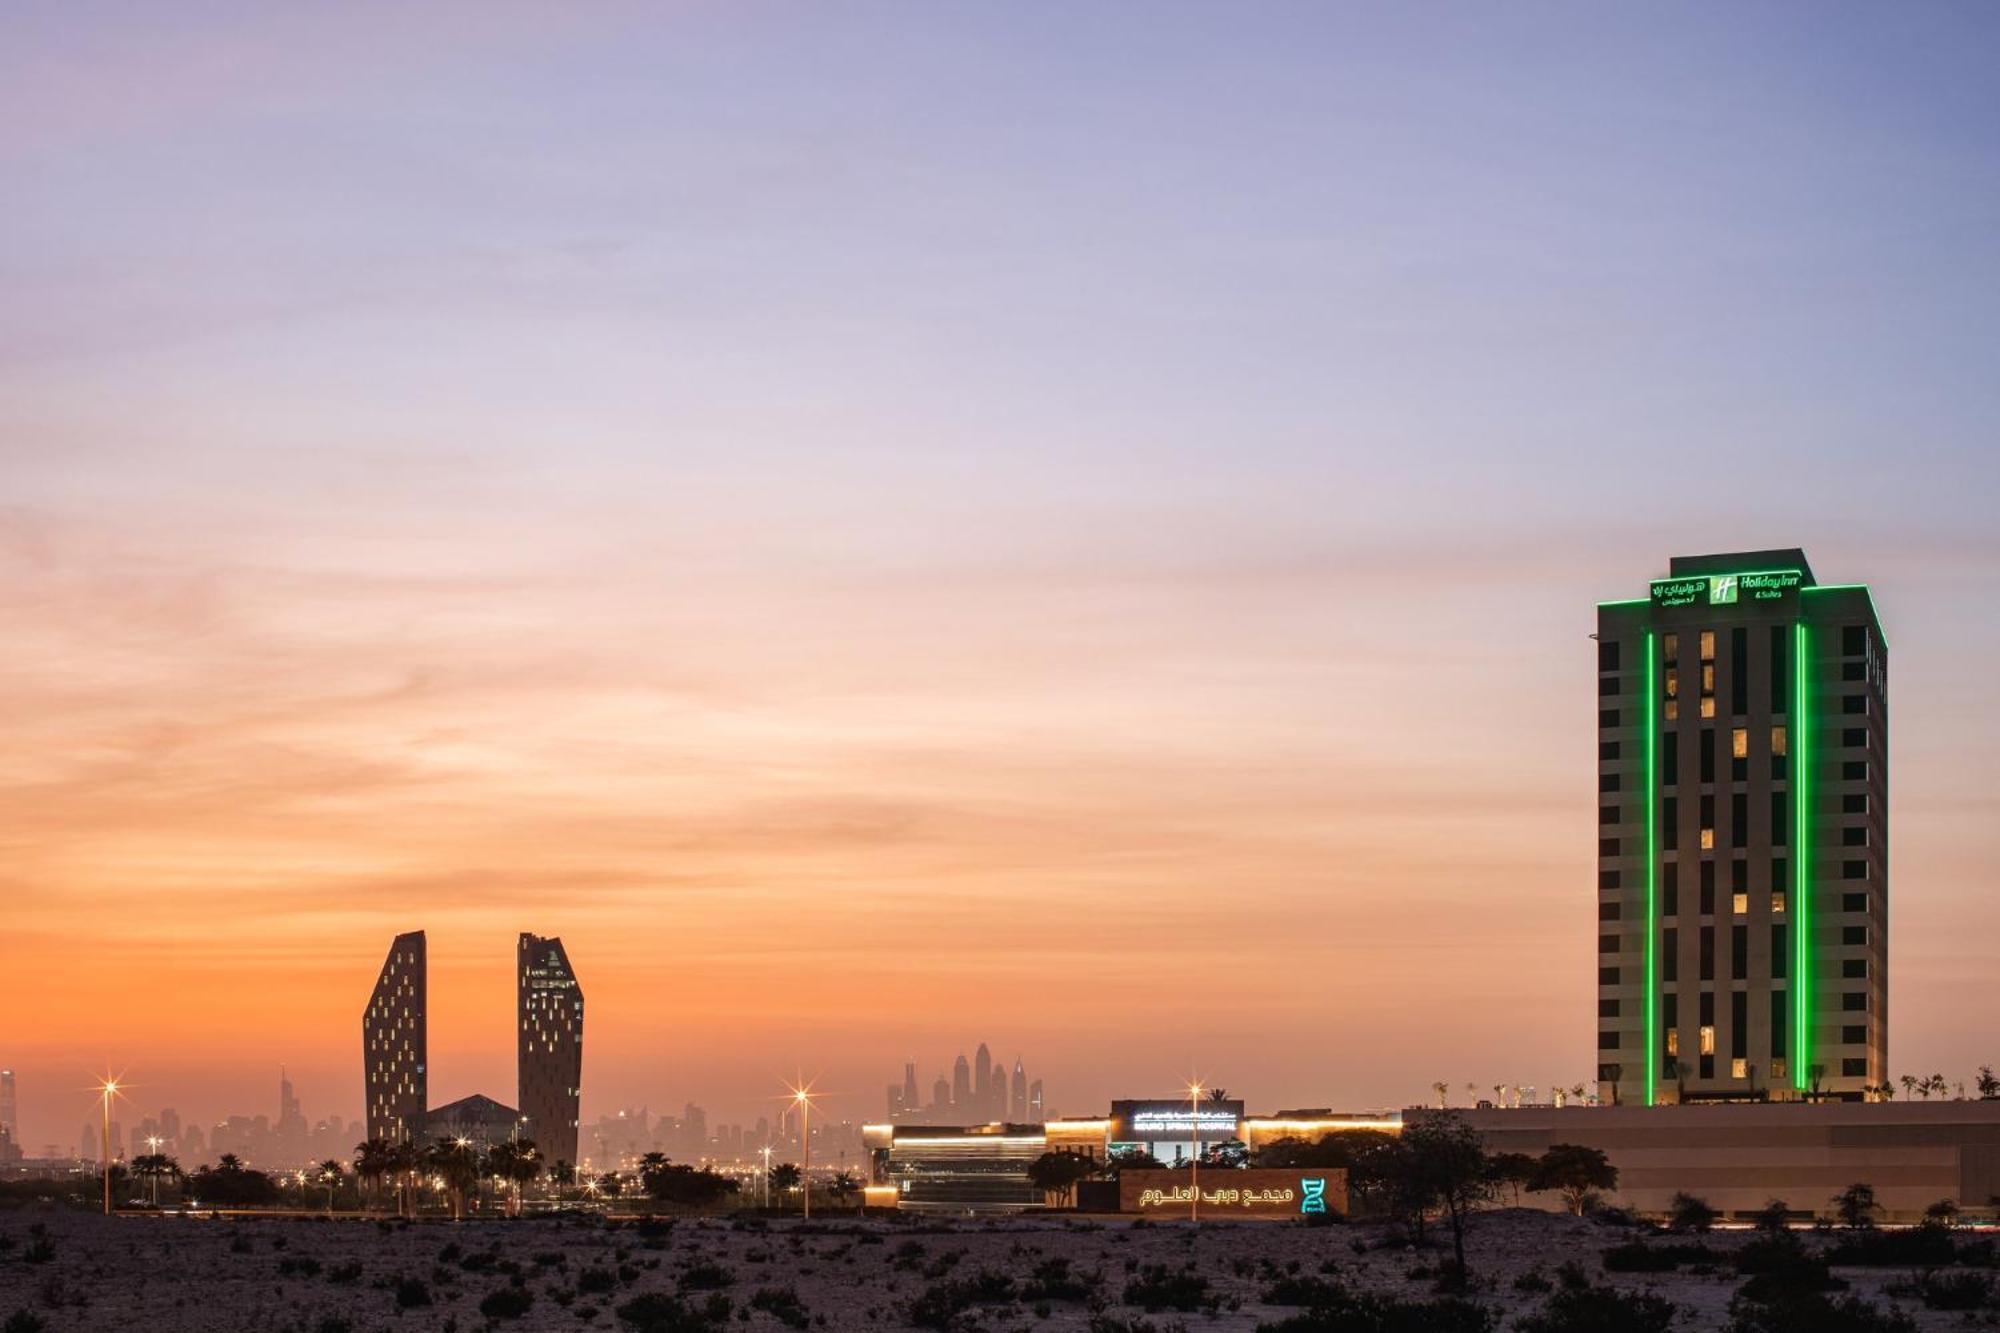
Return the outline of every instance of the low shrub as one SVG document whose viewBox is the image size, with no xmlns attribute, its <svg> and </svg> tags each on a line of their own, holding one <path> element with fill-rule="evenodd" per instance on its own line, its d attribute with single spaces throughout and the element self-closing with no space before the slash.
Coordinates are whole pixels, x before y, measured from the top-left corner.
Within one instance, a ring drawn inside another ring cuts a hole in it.
<svg viewBox="0 0 2000 1333">
<path fill-rule="evenodd" d="M 652 1292 L 637 1297 L 617 1307 L 617 1317 L 637 1333 L 710 1333 L 727 1327 L 732 1312 L 728 1298 L 719 1293 L 711 1293 L 703 1302 L 691 1303 L 672 1293 Z"/>
<path fill-rule="evenodd" d="M 1207 1278 L 1191 1270 L 1171 1270 L 1163 1265 L 1148 1265 L 1124 1288 L 1123 1304 L 1140 1307 L 1150 1314 L 1169 1309 L 1182 1312 L 1192 1312 L 1202 1307 L 1209 1297 L 1210 1284 Z"/>
<path fill-rule="evenodd" d="M 1489 1333 L 1494 1327 L 1494 1316 L 1486 1306 L 1452 1296 L 1425 1300 L 1410 1300 L 1351 1293 L 1338 1288 L 1335 1295 L 1301 1313 L 1257 1325 L 1258 1333 Z"/>
<path fill-rule="evenodd" d="M 1846 1266 L 1929 1267 L 1949 1266 L 1959 1258 L 1953 1234 L 1949 1228 L 1937 1222 L 1927 1222 L 1916 1227 L 1890 1231 L 1868 1229 L 1847 1232 L 1826 1256 L 1831 1264 Z"/>
<path fill-rule="evenodd" d="M 497 1289 L 485 1297 L 480 1303 L 478 1308 L 480 1313 L 490 1319 L 517 1318 L 527 1313 L 533 1303 L 533 1294 L 524 1288 L 509 1286 Z"/>
<path fill-rule="evenodd" d="M 1994 1302 L 1994 1278 L 1987 1273 L 1972 1271 L 1926 1271 L 1919 1276 L 1915 1284 L 1915 1293 L 1927 1308 L 1946 1311 L 1969 1311 L 1987 1308 Z"/>
<path fill-rule="evenodd" d="M 1680 1244 L 1650 1245 L 1638 1239 L 1605 1249 L 1602 1256 L 1603 1267 L 1608 1272 L 1631 1273 L 1650 1273 L 1671 1272 L 1684 1265 L 1713 1263 L 1717 1256 L 1703 1244 Z"/>
<path fill-rule="evenodd" d="M 811 1316 L 793 1288 L 772 1288 L 766 1287 L 755 1292 L 749 1302 L 750 1307 L 770 1314 L 782 1324 L 793 1329 L 803 1329 L 809 1326 Z"/>
<path fill-rule="evenodd" d="M 1094 1296 L 1099 1280 L 1095 1274 L 1081 1274 L 1074 1271 L 1070 1258 L 1057 1256 L 1047 1259 L 1037 1264 L 1021 1290 L 1021 1299 L 1029 1301 L 1085 1301 Z"/>
<path fill-rule="evenodd" d="M 398 1281 L 395 1288 L 395 1297 L 397 1306 L 404 1309 L 428 1306 L 432 1304 L 432 1298 L 428 1286 L 421 1280 L 407 1277 Z"/>
<path fill-rule="evenodd" d="M 1519 1321 L 1516 1326 L 1523 1333 L 1593 1333 L 1614 1329 L 1622 1333 L 1668 1333 L 1678 1308 L 1663 1298 L 1645 1292 L 1626 1292 L 1610 1286 L 1565 1287 L 1552 1295 L 1542 1311 Z"/>
<path fill-rule="evenodd" d="M 21 1309 L 10 1316 L 0 1328 L 5 1333 L 44 1333 L 48 1326 L 45 1319 L 29 1310 Z"/>
<path fill-rule="evenodd" d="M 1892 1308 L 1885 1311 L 1868 1302 L 1852 1297 L 1831 1298 L 1819 1293 L 1789 1295 L 1773 1302 L 1748 1301 L 1739 1295 L 1732 1303 L 1729 1333 L 1915 1333 L 1916 1323 L 1906 1314 Z"/>
<path fill-rule="evenodd" d="M 735 1283 L 735 1275 L 731 1270 L 719 1264 L 704 1261 L 697 1263 L 682 1271 L 678 1279 L 678 1286 L 683 1291 L 711 1291 L 725 1288 Z"/>
</svg>

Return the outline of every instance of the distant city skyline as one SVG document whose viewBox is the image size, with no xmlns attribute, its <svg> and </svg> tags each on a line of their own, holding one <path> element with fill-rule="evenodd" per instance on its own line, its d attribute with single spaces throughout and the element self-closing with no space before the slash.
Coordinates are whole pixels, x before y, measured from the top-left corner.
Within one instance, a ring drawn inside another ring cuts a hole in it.
<svg viewBox="0 0 2000 1333">
<path fill-rule="evenodd" d="M 2000 914 L 2000 726 L 1987 665 L 2000 657 L 2000 88 L 1994 7 L 1498 6 L 1008 6 L 140 5 L 11 7 L 0 63 L 0 601 L 4 865 L 0 1064 L 17 1074 L 22 1146 L 74 1145 L 107 1067 L 190 1124 L 276 1107 L 280 1066 L 310 1118 L 365 1115 L 356 1021 L 391 937 L 428 930 L 428 1104 L 517 1097 L 517 932 L 560 935 L 590 992 L 579 1132 L 622 1109 L 702 1105 L 713 1122 L 752 1126 L 803 1075 L 841 1117 L 874 1118 L 904 1062 L 1000 1040 L 1073 1112 L 1208 1077 L 1264 1108 L 1422 1102 L 1432 1082 L 1572 1086 L 1595 1076 L 1594 605 L 1690 552 L 1802 547 L 1826 575 L 1869 580 L 1896 660 L 1891 1076 L 1990 1063 Z"/>
</svg>

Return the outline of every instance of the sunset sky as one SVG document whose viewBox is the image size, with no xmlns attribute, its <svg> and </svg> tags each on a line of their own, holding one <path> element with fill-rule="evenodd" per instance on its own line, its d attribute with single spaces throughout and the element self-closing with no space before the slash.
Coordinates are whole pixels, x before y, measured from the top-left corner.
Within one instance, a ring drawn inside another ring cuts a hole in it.
<svg viewBox="0 0 2000 1333">
<path fill-rule="evenodd" d="M 1981 6 L 1616 7 L 870 3 L 481 4 L 9 4 L 0 25 L 0 905 L 0 1062 L 19 1071 L 26 1146 L 73 1145 L 107 1063 L 139 1085 L 128 1113 L 275 1112 L 276 1068 L 289 1064 L 309 1115 L 360 1114 L 359 1013 L 391 936 L 430 931 L 433 1102 L 480 1090 L 511 1101 L 514 934 L 560 934 L 588 993 L 584 1117 L 638 1104 L 750 1119 L 801 1069 L 864 1120 L 911 1055 L 924 1081 L 982 1040 L 1045 1079 L 1055 1109 L 1080 1114 L 1201 1072 L 1261 1109 L 1403 1105 L 1433 1082 L 1571 1084 L 1594 1074 L 1594 602 L 1637 594 L 1673 553 L 1803 545 L 1822 579 L 1871 583 L 1893 648 L 1892 1066 L 1956 1078 L 2000 1057 L 2000 725 L 1991 701 L 2000 636 L 2000 12 Z"/>
</svg>

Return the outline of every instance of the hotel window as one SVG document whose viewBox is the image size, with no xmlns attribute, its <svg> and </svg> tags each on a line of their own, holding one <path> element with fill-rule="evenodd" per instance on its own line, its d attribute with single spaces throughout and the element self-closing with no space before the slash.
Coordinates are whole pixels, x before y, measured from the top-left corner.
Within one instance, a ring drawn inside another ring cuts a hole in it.
<svg viewBox="0 0 2000 1333">
<path fill-rule="evenodd" d="M 1714 979 L 1714 940 L 1715 932 L 1712 927 L 1702 927 L 1699 932 L 1699 980 L 1710 981 Z"/>
<path fill-rule="evenodd" d="M 1858 1058 L 1842 1058 L 1842 1071 L 1843 1077 L 1867 1077 L 1867 1061 L 1865 1057 Z"/>
<path fill-rule="evenodd" d="M 1749 895 L 1745 892 L 1737 892 L 1732 895 L 1732 908 L 1735 915 L 1747 915 Z"/>
<path fill-rule="evenodd" d="M 1666 1054 L 1670 1056 L 1678 1056 L 1679 1052 L 1678 1029 L 1670 1027 L 1666 1033 Z"/>
<path fill-rule="evenodd" d="M 1738 760 L 1748 759 L 1748 749 L 1747 728 L 1738 727 L 1733 729 L 1731 735 L 1731 754 L 1733 759 Z"/>
<path fill-rule="evenodd" d="M 1701 861 L 1699 865 L 1700 912 L 1704 915 L 1713 915 L 1715 900 L 1715 867 L 1713 861 Z"/>
<path fill-rule="evenodd" d="M 1787 728 L 1782 725 L 1774 725 L 1770 732 L 1771 751 L 1774 756 L 1784 756 L 1788 753 L 1787 744 Z"/>
<path fill-rule="evenodd" d="M 1848 959 L 1842 961 L 1842 975 L 1844 979 L 1865 979 L 1867 975 L 1867 959 Z"/>
<path fill-rule="evenodd" d="M 1745 793 L 1735 792 L 1731 797 L 1732 820 L 1732 831 L 1731 844 L 1732 848 L 1742 848 L 1747 845 L 1748 823 L 1748 798 Z"/>
<path fill-rule="evenodd" d="M 1704 694 L 1713 694 L 1715 687 L 1715 669 L 1712 663 L 1704 663 L 1701 669 L 1701 689 Z"/>
<path fill-rule="evenodd" d="M 1844 893 L 1842 897 L 1842 910 L 1848 912 L 1863 912 L 1867 910 L 1867 895 L 1864 891 L 1857 893 Z"/>
<path fill-rule="evenodd" d="M 1716 653 L 1716 638 L 1713 630 L 1704 630 L 1699 633 L 1698 641 L 1700 658 L 1705 663 L 1713 663 Z"/>
<path fill-rule="evenodd" d="M 1678 785 L 1678 768 L 1679 732 L 1667 732 L 1661 739 L 1661 757 L 1663 785 L 1671 786 Z"/>
<path fill-rule="evenodd" d="M 1788 952 L 1786 947 L 1787 935 L 1787 928 L 1782 922 L 1771 925 L 1771 949 L 1770 954 L 1771 976 L 1775 979 L 1782 979 L 1786 977 Z"/>
<path fill-rule="evenodd" d="M 1665 701 L 1664 708 L 1664 718 L 1668 721 L 1677 721 L 1679 716 L 1678 700 L 1670 698 Z"/>
<path fill-rule="evenodd" d="M 1747 1060 L 1743 1058 L 1734 1058 L 1731 1062 L 1731 1077 L 1738 1080 L 1747 1078 Z"/>
<path fill-rule="evenodd" d="M 1713 783 L 1715 779 L 1715 734 L 1712 729 L 1704 728 L 1700 730 L 1699 749 L 1699 767 L 1700 781 L 1705 784 Z"/>
<path fill-rule="evenodd" d="M 1670 699 L 1678 698 L 1679 676 L 1678 669 L 1674 667 L 1667 667 L 1664 673 L 1665 696 Z"/>
<path fill-rule="evenodd" d="M 1731 952 L 1731 972 L 1733 980 L 1747 980 L 1747 925 L 1737 924 L 1732 927 Z"/>
<path fill-rule="evenodd" d="M 1617 640 L 1599 642 L 1599 672 L 1614 672 L 1620 670 L 1620 645 Z"/>
<path fill-rule="evenodd" d="M 1670 662 L 1678 658 L 1678 635 L 1673 633 L 1664 634 L 1662 639 L 1663 655 Z"/>
<path fill-rule="evenodd" d="M 1790 1016 L 1786 992 L 1774 989 L 1770 994 L 1770 1036 L 1771 1074 L 1774 1080 L 1784 1077 L 1783 1058 L 1786 1054 L 1786 1036 Z"/>
<path fill-rule="evenodd" d="M 1865 946 L 1867 942 L 1867 926 L 1843 926 L 1842 931 L 1842 938 L 1841 942 L 1843 946 Z"/>
<path fill-rule="evenodd" d="M 1699 701 L 1699 716 L 1704 719 L 1713 719 L 1716 715 L 1716 707 L 1715 700 L 1712 694 L 1704 694 Z"/>
<path fill-rule="evenodd" d="M 1770 910 L 1774 914 L 1783 914 L 1786 909 L 1786 897 L 1784 892 L 1780 890 L 1774 890 L 1771 894 Z"/>
<path fill-rule="evenodd" d="M 1669 926 L 1662 931 L 1662 946 L 1659 961 L 1660 979 L 1664 982 L 1677 982 L 1678 964 L 1678 930 Z"/>
<path fill-rule="evenodd" d="M 1842 1043 L 1851 1045 L 1866 1044 L 1867 1034 L 1866 1024 L 1861 1025 L 1847 1025 L 1842 1027 Z"/>
<path fill-rule="evenodd" d="M 1698 1037 L 1698 1054 L 1705 1056 L 1712 1056 L 1716 1052 L 1715 1030 L 1714 1026 L 1700 1026 Z"/>
<path fill-rule="evenodd" d="M 1715 846 L 1715 833 L 1713 828 L 1703 828 L 1700 832 L 1700 845 L 1703 850 L 1712 850 Z"/>
</svg>

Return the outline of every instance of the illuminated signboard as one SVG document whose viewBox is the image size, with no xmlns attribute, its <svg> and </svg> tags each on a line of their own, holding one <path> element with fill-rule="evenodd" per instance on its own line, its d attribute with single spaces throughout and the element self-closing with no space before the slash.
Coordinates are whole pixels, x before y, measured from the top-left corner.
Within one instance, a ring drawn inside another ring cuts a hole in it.
<svg viewBox="0 0 2000 1333">
<path fill-rule="evenodd" d="M 1779 570 L 1708 576 L 1678 577 L 1652 581 L 1650 588 L 1651 601 L 1655 607 L 1671 608 L 1698 605 L 1722 606 L 1746 603 L 1769 603 L 1781 601 L 1798 592 L 1802 585 L 1802 573 L 1796 570 Z"/>
<path fill-rule="evenodd" d="M 1125 1171 L 1119 1177 L 1121 1212 L 1184 1216 L 1192 1212 L 1201 1217 L 1290 1217 L 1344 1213 L 1347 1206 L 1347 1178 L 1344 1170 L 1291 1171 L 1257 1168 L 1203 1170 L 1196 1185 L 1184 1171 Z"/>
<path fill-rule="evenodd" d="M 1129 1129 L 1137 1135 L 1164 1134 L 1185 1136 L 1198 1130 L 1202 1132 L 1222 1132 L 1233 1136 L 1237 1132 L 1239 1117 L 1232 1112 L 1204 1109 L 1191 1113 L 1186 1107 L 1173 1111 L 1144 1111 L 1133 1114 L 1128 1123 Z"/>
<path fill-rule="evenodd" d="M 1111 1141 L 1144 1143 L 1175 1139 L 1214 1142 L 1241 1137 L 1244 1112 L 1241 1099 L 1203 1100 L 1198 1105 L 1184 1099 L 1149 1099 L 1145 1100 L 1118 1100 L 1111 1103 Z"/>
</svg>

